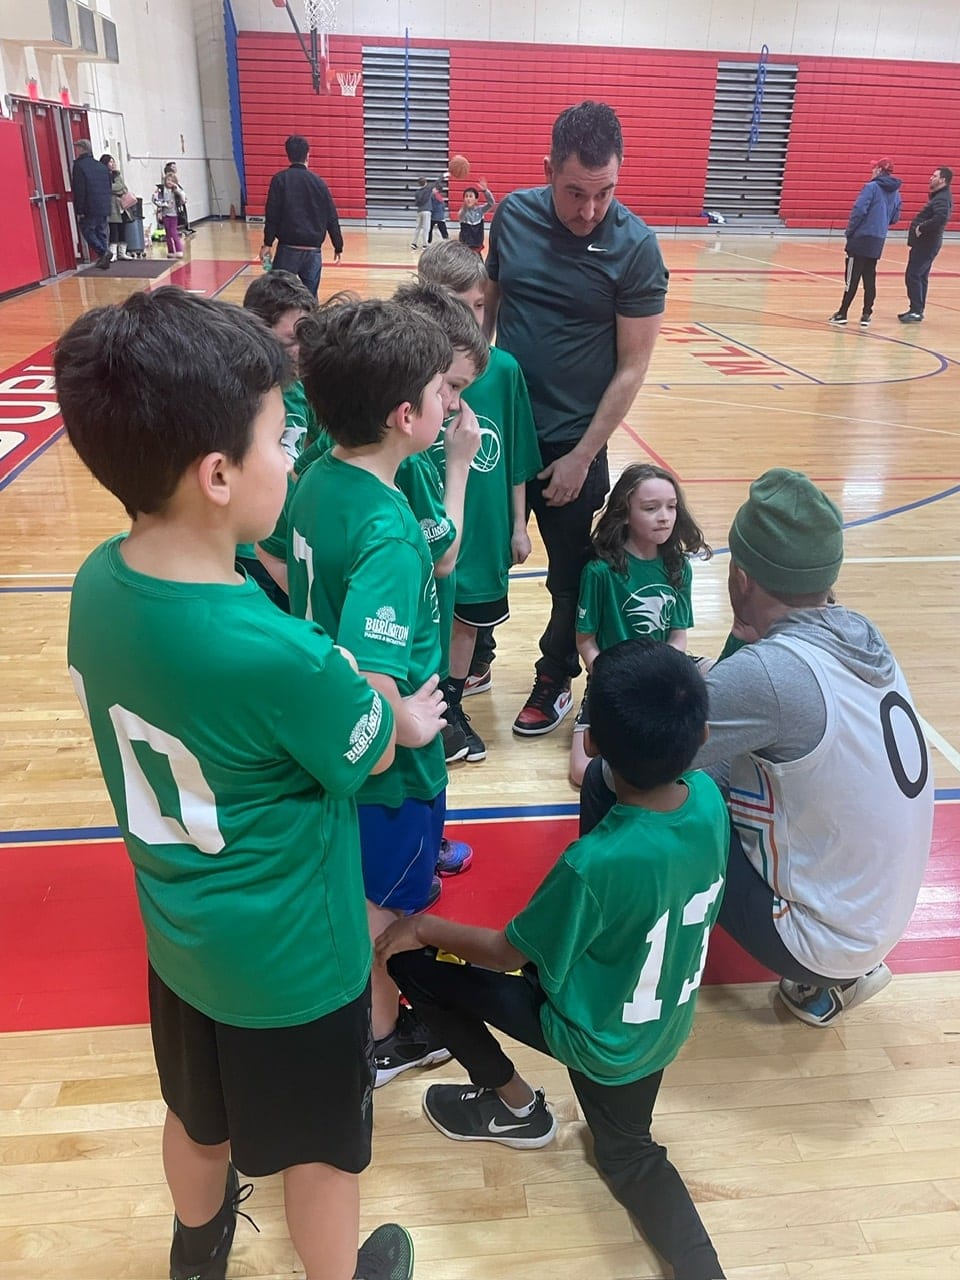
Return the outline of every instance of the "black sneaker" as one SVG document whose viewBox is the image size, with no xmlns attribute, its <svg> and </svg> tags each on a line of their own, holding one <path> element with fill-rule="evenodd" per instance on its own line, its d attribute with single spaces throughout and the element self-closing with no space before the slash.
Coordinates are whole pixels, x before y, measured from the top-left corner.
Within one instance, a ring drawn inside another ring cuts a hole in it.
<svg viewBox="0 0 960 1280">
<path fill-rule="evenodd" d="M 903 313 L 898 314 L 898 320 L 902 323 L 916 323 L 921 322 L 924 318 L 923 314 L 911 310 Z"/>
<path fill-rule="evenodd" d="M 424 1067 L 442 1064 L 450 1060 L 452 1056 L 448 1049 L 437 1044 L 428 1030 L 408 1007 L 401 1005 L 396 1026 L 391 1035 L 375 1042 L 374 1050 L 376 1071 L 375 1089 L 381 1087 L 406 1070 L 415 1067 Z"/>
<path fill-rule="evenodd" d="M 837 325 L 845 325 L 848 323 L 848 319 L 846 315 L 838 311 L 829 318 L 829 323 Z"/>
<path fill-rule="evenodd" d="M 449 764 L 463 760 L 468 756 L 469 746 L 465 726 L 461 722 L 454 709 L 448 709 L 446 715 L 450 717 L 446 722 L 442 730 L 442 736 L 445 755 L 445 762 Z"/>
<path fill-rule="evenodd" d="M 178 1219 L 174 1217 L 174 1227 L 170 1255 L 169 1280 L 225 1280 L 227 1264 L 235 1233 L 237 1215 L 243 1216 L 259 1231 L 251 1217 L 238 1207 L 253 1193 L 253 1185 L 249 1183 L 241 1185 L 235 1168 L 231 1162 L 228 1167 L 224 1201 L 217 1217 L 222 1220 L 222 1233 L 215 1248 L 206 1260 L 199 1264 L 189 1263 L 183 1258 L 183 1228 Z"/>
<path fill-rule="evenodd" d="M 96 260 L 93 265 L 99 269 L 104 270 L 109 269 L 113 261 L 112 254 L 108 251 L 96 258 Z"/>
<path fill-rule="evenodd" d="M 430 1086 L 423 1095 L 423 1112 L 439 1131 L 454 1140 L 496 1142 L 516 1149 L 544 1147 L 554 1139 L 558 1122 L 547 1106 L 542 1090 L 536 1090 L 534 1108 L 528 1116 L 518 1117 L 502 1102 L 494 1090 L 478 1088 L 472 1085 L 439 1084 Z"/>
<path fill-rule="evenodd" d="M 482 762 L 486 757 L 486 748 L 484 742 L 472 727 L 470 717 L 463 711 L 462 706 L 457 706 L 455 712 L 456 722 L 462 730 L 467 744 L 467 751 L 463 758 L 469 763 Z"/>
<path fill-rule="evenodd" d="M 859 326 L 862 328 L 868 328 L 872 319 L 872 313 L 866 312 L 860 317 Z"/>
<path fill-rule="evenodd" d="M 361 1246 L 358 1253 L 354 1280 L 412 1280 L 414 1265 L 414 1248 L 410 1235 L 401 1225 L 390 1223 L 379 1226 Z"/>
<path fill-rule="evenodd" d="M 572 698 L 569 679 L 558 681 L 548 675 L 538 673 L 529 697 L 513 724 L 513 732 L 520 736 L 540 736 L 553 731 L 572 708 Z"/>
</svg>

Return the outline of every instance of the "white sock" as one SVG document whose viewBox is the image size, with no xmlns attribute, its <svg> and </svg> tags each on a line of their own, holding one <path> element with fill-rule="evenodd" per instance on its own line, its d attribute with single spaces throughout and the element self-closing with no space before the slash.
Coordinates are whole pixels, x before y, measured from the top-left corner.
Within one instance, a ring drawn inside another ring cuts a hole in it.
<svg viewBox="0 0 960 1280">
<path fill-rule="evenodd" d="M 533 1095 L 530 1102 L 519 1108 L 512 1107 L 508 1104 L 504 1103 L 508 1110 L 518 1118 L 525 1118 L 532 1114 L 536 1106 L 537 1102 L 536 1093 L 532 1091 Z"/>
</svg>

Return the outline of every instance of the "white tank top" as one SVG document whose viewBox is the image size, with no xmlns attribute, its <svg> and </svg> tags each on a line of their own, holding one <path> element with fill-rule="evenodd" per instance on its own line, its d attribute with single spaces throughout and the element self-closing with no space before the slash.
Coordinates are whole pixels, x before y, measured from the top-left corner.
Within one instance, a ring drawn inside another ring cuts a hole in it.
<svg viewBox="0 0 960 1280">
<path fill-rule="evenodd" d="M 880 962 L 901 937 L 916 905 L 928 858 L 933 825 L 934 785 L 928 752 L 905 679 L 897 665 L 891 682 L 878 688 L 863 681 L 828 652 L 797 638 L 777 636 L 768 641 L 788 648 L 811 668 L 820 686 L 826 710 L 826 728 L 822 739 L 812 752 L 795 761 L 775 764 L 752 753 L 732 762 L 730 785 L 730 813 L 748 859 L 774 891 L 774 922 L 786 947 L 803 965 L 818 974 L 842 979 L 859 977 Z"/>
</svg>

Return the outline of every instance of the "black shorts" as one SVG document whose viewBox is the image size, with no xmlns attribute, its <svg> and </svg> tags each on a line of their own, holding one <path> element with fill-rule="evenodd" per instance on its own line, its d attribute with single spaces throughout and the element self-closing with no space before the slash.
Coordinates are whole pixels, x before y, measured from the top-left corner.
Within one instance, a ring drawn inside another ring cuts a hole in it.
<svg viewBox="0 0 960 1280">
<path fill-rule="evenodd" d="M 370 1162 L 372 1128 L 373 1042 L 370 1014 L 370 987 L 354 1001 L 315 1021 L 290 1027 L 242 1028 L 216 1022 L 189 1005 L 167 987 L 150 966 L 148 981 L 152 1039 L 163 1099 L 184 1126 L 191 1139 L 202 1146 L 230 1142 L 235 1166 L 247 1176 L 262 1177 L 299 1164 L 323 1163 L 350 1173 L 360 1173 Z"/>
<path fill-rule="evenodd" d="M 487 603 L 455 603 L 454 618 L 464 624 L 477 628 L 497 626 L 510 618 L 508 599 L 505 595 L 499 600 Z"/>
</svg>

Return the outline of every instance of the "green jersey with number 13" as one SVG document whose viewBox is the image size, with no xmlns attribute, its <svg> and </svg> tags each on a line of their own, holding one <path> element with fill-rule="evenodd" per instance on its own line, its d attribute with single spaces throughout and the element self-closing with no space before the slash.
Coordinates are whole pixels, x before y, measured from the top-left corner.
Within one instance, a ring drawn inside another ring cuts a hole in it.
<svg viewBox="0 0 960 1280">
<path fill-rule="evenodd" d="M 725 802 L 715 783 L 701 771 L 682 776 L 689 793 L 679 809 L 665 813 L 617 804 L 595 829 L 566 849 L 523 911 L 505 926 L 508 940 L 536 964 L 547 999 L 541 1009 L 541 1026 L 552 1053 L 560 1061 L 601 1084 L 624 1085 L 663 1069 L 674 1059 L 690 1031 L 711 928 L 720 910 L 729 841 L 729 822 Z"/>
</svg>

